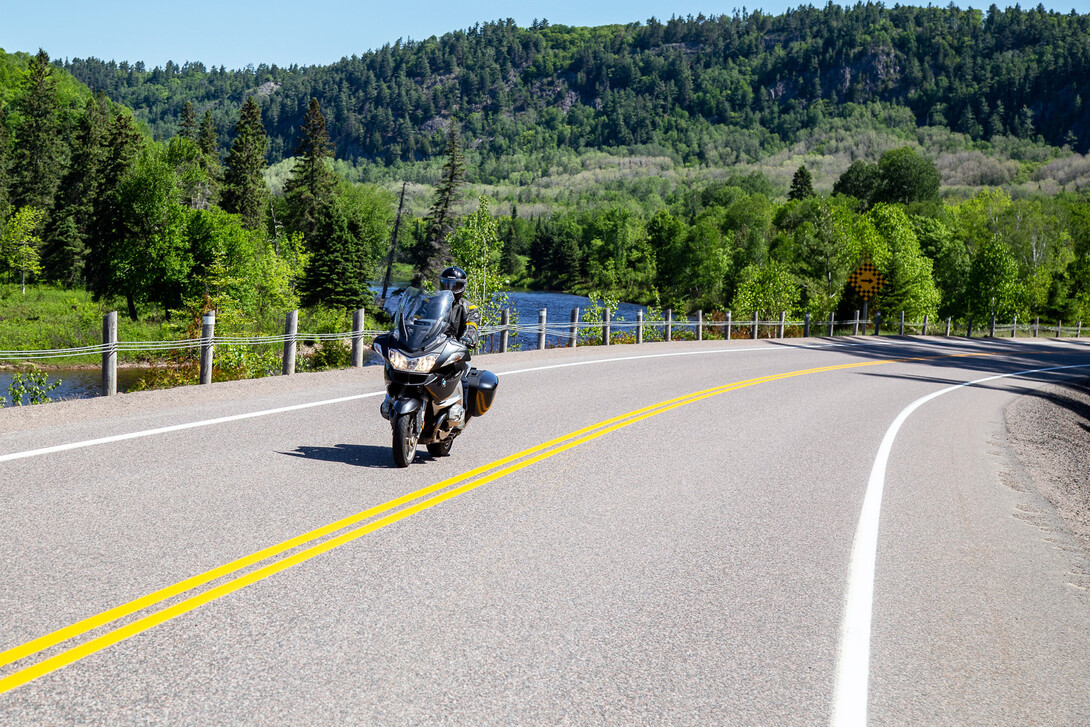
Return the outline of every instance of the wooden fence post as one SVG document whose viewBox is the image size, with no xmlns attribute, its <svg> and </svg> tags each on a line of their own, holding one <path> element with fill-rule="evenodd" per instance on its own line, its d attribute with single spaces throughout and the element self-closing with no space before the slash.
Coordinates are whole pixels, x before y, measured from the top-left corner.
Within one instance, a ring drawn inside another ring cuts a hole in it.
<svg viewBox="0 0 1090 727">
<path fill-rule="evenodd" d="M 752 326 L 752 337 L 754 340 L 758 339 L 759 315 L 758 311 L 755 311 Z"/>
<path fill-rule="evenodd" d="M 360 309 L 353 312 L 353 331 L 352 336 L 351 359 L 353 367 L 363 367 L 363 332 L 365 328 L 365 309 Z"/>
<path fill-rule="evenodd" d="M 1057 321 L 1057 338 L 1061 338 L 1062 336 L 1062 319 Z"/>
<path fill-rule="evenodd" d="M 509 341 L 510 309 L 506 307 L 501 310 L 501 323 L 502 329 L 500 333 L 500 352 L 505 353 L 508 351 Z"/>
<path fill-rule="evenodd" d="M 995 336 L 995 330 L 996 318 L 993 314 L 990 319 L 989 333 L 989 337 L 994 338 Z"/>
<path fill-rule="evenodd" d="M 214 350 L 213 344 L 215 325 L 215 311 L 213 310 L 205 314 L 202 319 L 202 340 L 200 358 L 200 384 L 211 384 Z"/>
<path fill-rule="evenodd" d="M 921 335 L 925 336 L 927 335 L 928 319 L 928 314 L 924 315 L 922 331 Z"/>
<path fill-rule="evenodd" d="M 282 361 L 282 375 L 292 375 L 295 371 L 296 345 L 298 317 L 298 310 L 293 310 L 286 315 L 285 324 L 285 337 Z"/>
<path fill-rule="evenodd" d="M 1036 317 L 1034 322 L 1033 337 L 1036 338 L 1038 337 L 1039 329 L 1039 317 Z"/>
<path fill-rule="evenodd" d="M 785 327 L 786 313 L 785 311 L 781 311 L 778 330 L 778 338 L 783 339 L 785 336 Z"/>
<path fill-rule="evenodd" d="M 117 348 L 118 326 L 117 312 L 114 311 L 103 315 L 102 340 L 105 347 L 102 353 L 102 396 L 108 396 L 117 395 Z"/>
</svg>

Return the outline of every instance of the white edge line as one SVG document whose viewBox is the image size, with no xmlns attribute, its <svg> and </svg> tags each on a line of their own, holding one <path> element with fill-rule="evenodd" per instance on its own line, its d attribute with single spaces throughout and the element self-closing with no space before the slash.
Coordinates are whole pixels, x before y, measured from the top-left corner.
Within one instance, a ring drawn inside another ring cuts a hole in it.
<svg viewBox="0 0 1090 727">
<path fill-rule="evenodd" d="M 893 421 L 882 440 L 870 475 L 851 551 L 848 584 L 840 632 L 831 723 L 835 727 L 863 727 L 867 721 L 869 666 L 872 609 L 880 510 L 889 455 L 900 428 L 910 415 L 924 404 L 938 397 L 959 389 L 999 379 L 1067 369 L 1090 368 L 1090 363 L 1037 369 L 991 376 L 951 386 L 924 396 L 910 403 Z"/>
<path fill-rule="evenodd" d="M 282 413 L 383 395 L 384 391 L 380 391 L 246 413 L 146 430 L 0 455 L 0 463 L 21 459 L 157 435 Z M 614 357 L 521 369 L 496 374 L 502 376 L 560 368 L 622 361 L 679 356 L 762 351 L 787 351 L 791 350 L 864 346 L 869 345 L 893 345 L 886 342 L 854 341 L 811 345 L 783 344 L 778 347 L 765 346 L 697 351 L 673 352 L 622 357 Z M 907 345 L 921 345 L 911 342 L 901 342 Z"/>
<path fill-rule="evenodd" d="M 333 404 L 380 395 L 384 392 L 373 392 L 364 394 L 354 395 L 333 399 L 275 408 L 186 423 L 93 439 L 20 452 L 0 455 L 0 463 L 8 461 L 115 442 L 128 440 L 235 421 Z"/>
</svg>

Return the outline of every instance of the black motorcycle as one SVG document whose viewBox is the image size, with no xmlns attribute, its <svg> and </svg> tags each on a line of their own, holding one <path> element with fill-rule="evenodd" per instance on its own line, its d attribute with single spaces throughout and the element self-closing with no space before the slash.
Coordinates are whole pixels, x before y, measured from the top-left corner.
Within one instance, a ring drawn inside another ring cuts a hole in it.
<svg viewBox="0 0 1090 727">
<path fill-rule="evenodd" d="M 469 367 L 470 352 L 464 343 L 446 334 L 454 299 L 450 291 L 427 292 L 417 289 L 409 289 L 403 294 L 396 313 L 393 330 L 374 339 L 373 348 L 383 357 L 387 394 L 380 407 L 380 414 L 391 423 L 393 457 L 398 467 L 406 467 L 413 461 L 418 443 L 424 443 L 432 456 L 447 456 L 454 440 L 464 429 L 470 418 L 482 416 L 491 407 L 499 379 L 490 372 Z"/>
</svg>

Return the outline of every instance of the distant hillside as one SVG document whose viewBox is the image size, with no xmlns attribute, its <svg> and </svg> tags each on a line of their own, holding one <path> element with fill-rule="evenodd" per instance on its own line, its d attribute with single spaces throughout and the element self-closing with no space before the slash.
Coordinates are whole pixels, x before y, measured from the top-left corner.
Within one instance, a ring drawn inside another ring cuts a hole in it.
<svg viewBox="0 0 1090 727">
<path fill-rule="evenodd" d="M 988 11 L 867 5 L 843 8 L 831 4 L 819 9 L 807 7 L 777 16 L 754 13 L 589 28 L 540 25 L 522 29 L 507 19 L 421 41 L 401 42 L 324 67 L 260 67 L 234 71 L 195 64 L 148 69 L 142 65 L 78 58 L 63 64 L 76 78 L 134 109 L 160 139 L 174 135 L 185 101 L 195 102 L 199 114 L 211 108 L 226 147 L 240 104 L 251 94 L 259 101 L 269 136 L 269 163 L 290 157 L 307 103 L 313 96 L 321 101 L 340 159 L 387 164 L 428 158 L 442 153 L 441 131 L 448 116 L 461 120 L 468 142 L 484 160 L 521 155 L 548 155 L 551 151 L 626 148 L 633 154 L 666 154 L 680 163 L 727 164 L 752 161 L 783 148 L 806 129 L 858 113 L 859 105 L 876 105 L 917 126 L 942 126 L 977 141 L 1006 136 L 1086 151 L 1090 146 L 1090 106 L 1084 100 L 1090 80 L 1090 16 L 1018 9 Z"/>
</svg>

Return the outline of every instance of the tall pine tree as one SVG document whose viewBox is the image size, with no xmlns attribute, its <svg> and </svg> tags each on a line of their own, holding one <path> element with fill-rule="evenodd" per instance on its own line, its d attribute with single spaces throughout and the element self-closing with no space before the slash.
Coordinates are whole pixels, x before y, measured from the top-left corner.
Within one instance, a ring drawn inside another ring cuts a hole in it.
<svg viewBox="0 0 1090 727">
<path fill-rule="evenodd" d="M 241 214 L 245 225 L 251 229 L 261 229 L 264 225 L 268 192 L 264 177 L 267 143 L 266 132 L 261 120 L 261 110 L 250 96 L 242 107 L 239 120 L 235 130 L 235 139 L 227 158 L 220 206 L 226 211 Z"/>
<path fill-rule="evenodd" d="M 113 250 L 124 230 L 120 212 L 118 195 L 122 182 L 133 166 L 143 146 L 143 140 L 131 117 L 119 112 L 113 119 L 107 133 L 106 144 L 108 151 L 101 179 L 101 186 L 92 211 L 91 232 L 88 236 L 88 253 L 85 271 L 88 285 L 96 299 L 116 293 L 115 272 L 110 268 Z M 129 318 L 136 319 L 135 305 L 129 305 Z"/>
<path fill-rule="evenodd" d="M 290 230 L 303 233 L 308 244 L 312 244 L 315 235 L 329 211 L 333 201 L 336 179 L 330 165 L 333 155 L 325 120 L 317 99 L 312 99 L 305 117 L 300 140 L 295 150 L 296 160 L 289 179 L 285 185 L 285 200 L 288 217 L 287 224 Z"/>
<path fill-rule="evenodd" d="M 21 120 L 15 131 L 15 148 L 13 172 L 12 204 L 17 207 L 30 206 L 47 213 L 52 207 L 58 182 L 63 172 L 66 148 L 61 140 L 58 103 L 52 67 L 47 53 L 40 49 L 38 54 L 31 59 L 22 84 L 22 92 L 15 106 Z"/>
<path fill-rule="evenodd" d="M 788 197 L 791 200 L 800 200 L 814 196 L 814 192 L 812 184 L 812 176 L 808 169 L 804 165 L 800 165 L 794 175 Z"/>
<path fill-rule="evenodd" d="M 101 92 L 86 102 L 84 111 L 77 124 L 71 164 L 59 187 L 56 197 L 56 208 L 47 229 L 43 261 L 44 272 L 47 279 L 59 282 L 70 288 L 82 282 L 87 253 L 87 240 L 93 220 L 94 209 L 100 192 L 108 153 L 107 136 L 110 121 L 107 97 Z"/>
<path fill-rule="evenodd" d="M 451 263 L 452 259 L 446 238 L 454 227 L 455 216 L 453 208 L 457 198 L 458 190 L 464 181 L 465 173 L 465 165 L 460 140 L 460 133 L 457 123 L 451 118 L 448 130 L 444 164 L 435 200 L 426 218 L 427 232 L 425 247 L 426 262 L 422 270 L 418 271 L 416 283 L 422 280 L 437 281 L 441 271 Z"/>
<path fill-rule="evenodd" d="M 187 101 L 183 109 L 180 125 L 179 135 L 192 141 L 196 142 L 198 138 L 198 126 L 196 118 L 196 113 L 192 102 Z"/>
<path fill-rule="evenodd" d="M 219 150 L 219 138 L 212 115 L 211 110 L 206 110 L 205 114 L 202 120 L 199 137 L 197 142 L 203 154 L 207 156 L 218 160 Z"/>
</svg>

